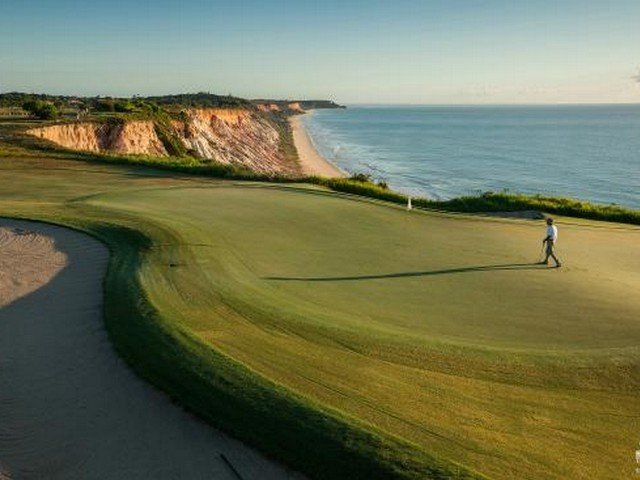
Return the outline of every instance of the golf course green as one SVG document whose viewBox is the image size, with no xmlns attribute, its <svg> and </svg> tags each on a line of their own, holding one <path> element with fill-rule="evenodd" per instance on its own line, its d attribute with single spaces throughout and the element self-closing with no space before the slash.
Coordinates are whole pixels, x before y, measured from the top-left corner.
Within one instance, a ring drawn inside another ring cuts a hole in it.
<svg viewBox="0 0 640 480">
<path fill-rule="evenodd" d="M 640 418 L 640 227 L 558 217 L 560 270 L 539 265 L 545 222 L 421 211 L 301 184 L 283 185 L 208 179 L 138 168 L 53 159 L 0 159 L 0 215 L 53 222 L 85 231 L 107 243 L 113 256 L 105 284 L 106 322 L 115 346 L 134 370 L 211 423 L 312 476 L 332 479 L 358 471 L 366 478 L 622 479 L 633 477 Z"/>
</svg>

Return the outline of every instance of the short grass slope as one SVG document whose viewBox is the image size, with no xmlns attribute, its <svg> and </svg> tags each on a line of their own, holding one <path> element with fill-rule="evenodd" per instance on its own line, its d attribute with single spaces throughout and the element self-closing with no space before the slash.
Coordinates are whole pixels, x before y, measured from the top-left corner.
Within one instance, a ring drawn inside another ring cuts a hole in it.
<svg viewBox="0 0 640 480">
<path fill-rule="evenodd" d="M 559 254 L 566 266 L 558 271 L 537 265 L 544 228 L 541 222 L 405 211 L 398 206 L 309 187 L 214 181 L 114 166 L 96 166 L 48 159 L 40 170 L 35 160 L 2 160 L 0 214 L 44 218 L 85 228 L 122 251 L 110 274 L 136 278 L 109 292 L 113 338 L 138 371 L 212 422 L 321 478 L 360 471 L 363 478 L 392 478 L 459 478 L 483 475 L 498 479 L 626 478 L 634 471 L 633 452 L 640 422 L 640 296 L 640 227 L 559 218 Z M 140 297 L 153 318 L 146 325 L 128 321 L 126 306 Z M 137 346 L 147 363 L 131 353 Z M 161 370 L 171 360 L 176 371 Z M 334 457 L 337 470 L 325 464 Z M 299 449 L 289 448 L 298 437 Z"/>
</svg>

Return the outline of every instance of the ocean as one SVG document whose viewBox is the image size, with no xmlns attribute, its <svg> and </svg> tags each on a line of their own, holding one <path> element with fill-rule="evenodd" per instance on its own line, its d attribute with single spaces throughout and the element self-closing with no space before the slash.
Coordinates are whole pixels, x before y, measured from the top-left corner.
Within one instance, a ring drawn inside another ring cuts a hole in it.
<svg viewBox="0 0 640 480">
<path fill-rule="evenodd" d="M 441 199 L 490 191 L 506 191 L 533 194 L 537 193 L 571 197 L 601 203 L 612 203 L 640 209 L 640 105 L 563 105 L 559 106 L 351 106 L 344 110 L 317 110 L 302 119 L 317 150 L 326 158 L 350 173 L 367 173 L 377 180 L 385 180 L 393 189 L 413 195 Z"/>
</svg>

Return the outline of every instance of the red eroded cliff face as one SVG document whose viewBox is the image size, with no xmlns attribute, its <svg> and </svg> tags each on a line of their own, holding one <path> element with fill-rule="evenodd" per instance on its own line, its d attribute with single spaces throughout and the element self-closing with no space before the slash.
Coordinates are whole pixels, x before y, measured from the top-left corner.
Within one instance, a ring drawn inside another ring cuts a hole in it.
<svg viewBox="0 0 640 480">
<path fill-rule="evenodd" d="M 119 124 L 103 124 L 90 122 L 56 125 L 31 129 L 27 133 L 54 143 L 68 149 L 102 153 L 108 152 L 126 154 L 135 154 L 157 156 L 167 156 L 167 151 L 157 135 L 152 121 L 130 121 Z"/>
<path fill-rule="evenodd" d="M 277 104 L 273 103 L 266 103 L 262 104 L 258 104 L 257 107 L 259 111 L 266 112 L 276 112 L 281 111 L 281 109 Z"/>
<path fill-rule="evenodd" d="M 300 174 L 300 167 L 296 162 L 286 158 L 280 149 L 281 141 L 280 134 L 274 123 L 265 115 L 251 110 L 239 108 L 235 109 L 208 108 L 184 110 L 179 120 L 173 120 L 169 126 L 169 134 L 184 146 L 190 155 L 204 159 L 210 159 L 220 163 L 242 166 L 259 173 L 274 174 Z M 85 122 L 45 126 L 32 129 L 26 133 L 49 141 L 68 149 L 101 153 L 112 153 L 157 156 L 168 156 L 168 150 L 158 135 L 156 125 L 153 120 L 127 120 L 117 124 Z"/>
<path fill-rule="evenodd" d="M 210 158 L 224 164 L 239 164 L 261 173 L 278 174 L 298 173 L 298 166 L 286 160 L 280 149 L 280 134 L 271 122 L 252 111 L 244 109 L 222 109 L 210 108 L 189 110 L 185 112 L 185 120 L 172 122 L 175 131 L 187 149 L 200 158 Z"/>
</svg>

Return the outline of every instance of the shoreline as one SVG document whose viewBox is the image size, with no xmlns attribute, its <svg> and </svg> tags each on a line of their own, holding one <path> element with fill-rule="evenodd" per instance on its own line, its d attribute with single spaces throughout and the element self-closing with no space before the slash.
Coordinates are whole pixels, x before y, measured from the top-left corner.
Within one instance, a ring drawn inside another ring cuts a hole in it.
<svg viewBox="0 0 640 480">
<path fill-rule="evenodd" d="M 292 129 L 292 134 L 295 147 L 298 153 L 299 161 L 303 173 L 307 175 L 313 175 L 336 178 L 342 178 L 348 176 L 345 172 L 321 155 L 314 146 L 307 130 L 301 120 L 301 115 L 296 115 L 288 118 Z M 302 115 L 308 115 L 312 112 L 307 112 Z"/>
</svg>

